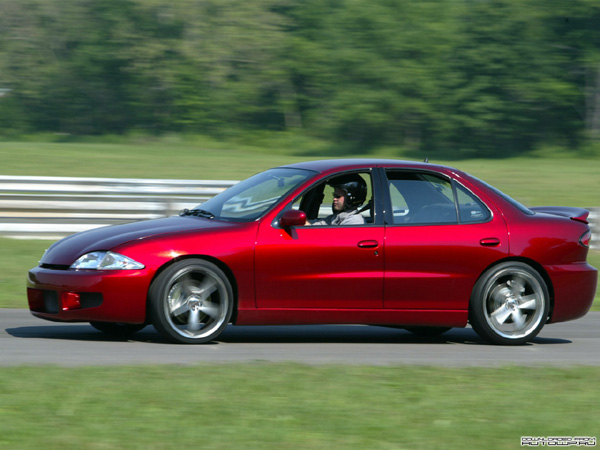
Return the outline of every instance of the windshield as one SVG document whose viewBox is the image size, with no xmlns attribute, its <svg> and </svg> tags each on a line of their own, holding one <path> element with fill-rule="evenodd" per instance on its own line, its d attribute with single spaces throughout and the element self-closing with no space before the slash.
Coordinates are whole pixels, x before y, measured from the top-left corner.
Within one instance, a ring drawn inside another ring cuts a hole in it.
<svg viewBox="0 0 600 450">
<path fill-rule="evenodd" d="M 205 217 L 238 221 L 253 221 L 259 217 L 289 192 L 314 175 L 315 173 L 307 170 L 287 168 L 278 168 L 266 171 L 244 180 L 197 207 L 194 211 L 201 211 L 201 215 Z"/>
</svg>

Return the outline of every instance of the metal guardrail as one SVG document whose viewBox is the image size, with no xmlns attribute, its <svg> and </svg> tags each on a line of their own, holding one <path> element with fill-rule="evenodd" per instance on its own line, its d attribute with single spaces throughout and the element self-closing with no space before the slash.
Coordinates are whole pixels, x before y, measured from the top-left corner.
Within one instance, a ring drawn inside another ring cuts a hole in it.
<svg viewBox="0 0 600 450">
<path fill-rule="evenodd" d="M 123 223 L 132 221 L 172 216 L 184 208 L 192 208 L 237 183 L 233 180 L 215 181 L 91 178 L 0 176 L 0 236 L 19 238 L 29 238 L 58 239 L 67 235 L 101 226 Z M 590 208 L 590 221 L 593 235 L 592 247 L 600 250 L 600 207 Z"/>
<path fill-rule="evenodd" d="M 90 178 L 0 176 L 0 236 L 33 239 L 57 239 L 78 232 L 107 225 L 171 216 L 184 208 L 191 208 L 221 192 L 238 182 L 233 180 L 215 181 Z"/>
<path fill-rule="evenodd" d="M 588 208 L 590 214 L 588 219 L 590 223 L 592 231 L 592 241 L 591 248 L 596 249 L 600 249 L 600 208 Z"/>
</svg>

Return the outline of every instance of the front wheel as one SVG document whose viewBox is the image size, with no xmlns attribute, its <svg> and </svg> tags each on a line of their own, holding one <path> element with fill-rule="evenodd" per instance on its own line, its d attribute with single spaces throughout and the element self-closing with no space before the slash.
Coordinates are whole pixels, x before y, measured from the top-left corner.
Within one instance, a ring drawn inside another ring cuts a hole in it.
<svg viewBox="0 0 600 450">
<path fill-rule="evenodd" d="M 165 337 L 171 341 L 178 343 L 199 344 L 208 342 L 216 338 L 226 327 L 231 317 L 234 305 L 233 292 L 231 285 L 225 275 L 216 265 L 204 260 L 192 259 L 175 263 L 160 274 L 152 284 L 149 293 L 149 307 L 155 328 Z"/>
<path fill-rule="evenodd" d="M 518 345 L 528 342 L 538 334 L 546 323 L 549 313 L 549 293 L 545 282 L 538 272 L 526 264 L 517 262 L 507 262 L 494 267 L 485 272 L 476 284 L 472 294 L 470 302 L 469 317 L 471 325 L 481 338 L 496 344 L 511 345 Z"/>
</svg>

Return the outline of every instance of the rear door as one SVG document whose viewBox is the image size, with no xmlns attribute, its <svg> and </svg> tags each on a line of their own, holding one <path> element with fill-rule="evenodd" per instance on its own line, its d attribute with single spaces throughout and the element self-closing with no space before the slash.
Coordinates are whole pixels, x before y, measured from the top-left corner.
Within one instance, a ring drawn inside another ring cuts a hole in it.
<svg viewBox="0 0 600 450">
<path fill-rule="evenodd" d="M 472 289 L 479 275 L 492 263 L 508 254 L 508 235 L 505 223 L 499 212 L 491 205 L 486 205 L 470 191 L 455 181 L 433 172 L 398 170 L 387 170 L 386 196 L 388 205 L 387 209 L 385 237 L 385 261 L 384 306 L 390 309 L 467 310 Z"/>
</svg>

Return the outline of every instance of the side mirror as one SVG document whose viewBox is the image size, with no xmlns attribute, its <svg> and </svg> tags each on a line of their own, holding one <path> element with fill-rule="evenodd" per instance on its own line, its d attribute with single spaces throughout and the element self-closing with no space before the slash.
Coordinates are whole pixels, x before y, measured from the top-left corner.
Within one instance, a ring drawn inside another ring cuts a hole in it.
<svg viewBox="0 0 600 450">
<path fill-rule="evenodd" d="M 297 226 L 304 226 L 307 219 L 306 215 L 303 211 L 297 210 L 290 210 L 285 212 L 279 221 L 279 225 L 284 228 L 287 228 Z"/>
</svg>

